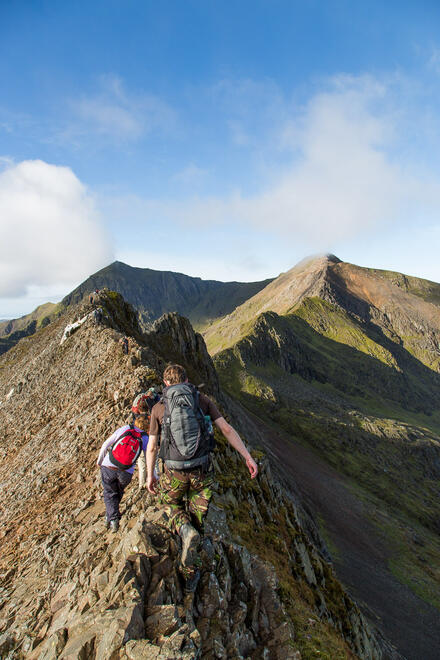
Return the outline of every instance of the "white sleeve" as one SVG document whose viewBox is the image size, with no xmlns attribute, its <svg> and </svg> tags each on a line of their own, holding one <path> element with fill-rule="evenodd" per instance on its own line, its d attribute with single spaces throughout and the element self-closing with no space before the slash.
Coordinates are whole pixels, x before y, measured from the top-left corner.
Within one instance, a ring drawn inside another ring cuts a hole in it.
<svg viewBox="0 0 440 660">
<path fill-rule="evenodd" d="M 103 444 L 100 450 L 97 462 L 97 465 L 100 466 L 104 458 L 108 448 L 117 438 L 119 434 L 120 429 L 117 429 Z"/>
</svg>

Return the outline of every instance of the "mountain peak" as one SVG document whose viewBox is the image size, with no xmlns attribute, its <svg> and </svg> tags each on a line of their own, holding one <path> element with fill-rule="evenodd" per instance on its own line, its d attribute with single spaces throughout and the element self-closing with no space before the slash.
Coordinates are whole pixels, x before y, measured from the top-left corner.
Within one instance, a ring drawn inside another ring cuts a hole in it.
<svg viewBox="0 0 440 660">
<path fill-rule="evenodd" d="M 282 273 L 265 287 L 238 307 L 230 314 L 212 325 L 207 331 L 204 336 L 211 352 L 215 353 L 226 348 L 238 339 L 249 322 L 265 312 L 272 311 L 278 314 L 287 314 L 305 298 L 320 296 L 327 287 L 328 271 L 343 262 L 334 255 L 329 254 L 325 255 L 315 255 L 304 259 L 286 272 Z"/>
<path fill-rule="evenodd" d="M 282 273 L 267 286 L 251 298 L 247 300 L 231 314 L 211 326 L 205 335 L 210 351 L 215 353 L 234 344 L 249 330 L 249 325 L 261 314 L 271 310 L 281 316 L 293 313 L 306 298 L 320 298 L 366 321 L 373 315 L 377 316 L 377 311 L 371 312 L 371 308 L 383 310 L 384 318 L 383 322 L 386 326 L 385 317 L 394 316 L 396 324 L 407 326 L 408 336 L 412 335 L 411 326 L 417 318 L 424 318 L 426 334 L 440 332 L 440 285 L 404 275 L 357 266 L 341 260 L 332 253 L 307 257 L 286 272 Z"/>
<path fill-rule="evenodd" d="M 319 253 L 317 254 L 309 255 L 300 261 L 287 272 L 289 272 L 295 269 L 302 269 L 305 267 L 313 265 L 325 265 L 329 263 L 337 264 L 343 262 L 337 256 L 331 253 L 327 253 L 323 254 Z"/>
<path fill-rule="evenodd" d="M 331 253 L 328 253 L 325 255 L 328 260 L 329 261 L 333 263 L 341 263 L 342 260 L 341 260 L 335 255 Z"/>
</svg>

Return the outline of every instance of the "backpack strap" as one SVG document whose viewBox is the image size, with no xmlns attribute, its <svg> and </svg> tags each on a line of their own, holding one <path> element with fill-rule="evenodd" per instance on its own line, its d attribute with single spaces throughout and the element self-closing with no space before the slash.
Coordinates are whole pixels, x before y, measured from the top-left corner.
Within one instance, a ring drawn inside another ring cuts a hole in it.
<svg viewBox="0 0 440 660">
<path fill-rule="evenodd" d="M 202 433 L 209 436 L 206 422 L 205 415 L 200 405 L 200 391 L 194 387 L 194 393 L 193 391 L 194 401 L 194 410 L 198 419 L 201 429 Z"/>
<path fill-rule="evenodd" d="M 161 427 L 160 440 L 160 445 L 159 456 L 163 459 L 167 455 L 170 438 L 170 419 L 169 398 L 167 395 L 167 388 L 164 388 L 160 401 L 164 404 L 164 413 Z"/>
<path fill-rule="evenodd" d="M 129 469 L 134 466 L 137 460 L 142 452 L 143 448 L 143 437 L 146 433 L 139 428 L 140 436 L 140 444 L 139 449 L 131 466 L 123 467 L 119 464 L 119 466 L 115 463 L 113 457 L 109 456 L 110 461 L 116 465 L 120 469 L 124 471 Z M 133 423 L 129 423 L 129 428 L 122 432 L 118 438 L 110 445 L 107 451 L 109 455 L 117 443 L 125 437 L 132 434 L 130 433 L 135 430 Z M 136 430 L 135 433 L 139 433 Z"/>
<path fill-rule="evenodd" d="M 134 426 L 132 423 L 129 423 L 129 429 L 127 429 L 121 433 L 107 449 L 107 453 L 111 453 L 110 452 L 119 440 L 120 440 L 127 434 L 129 430 L 133 430 Z"/>
</svg>

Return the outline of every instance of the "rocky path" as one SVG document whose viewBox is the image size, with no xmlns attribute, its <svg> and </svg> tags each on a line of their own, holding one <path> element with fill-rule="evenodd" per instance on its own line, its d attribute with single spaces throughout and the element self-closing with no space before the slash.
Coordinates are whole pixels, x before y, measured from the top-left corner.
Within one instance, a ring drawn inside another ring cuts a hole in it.
<svg viewBox="0 0 440 660">
<path fill-rule="evenodd" d="M 365 505 L 350 490 L 339 473 L 327 464 L 311 450 L 297 443 L 286 434 L 276 433 L 248 411 L 250 417 L 257 421 L 265 448 L 274 458 L 277 466 L 287 479 L 293 479 L 301 493 L 309 503 L 313 514 L 322 514 L 331 542 L 337 547 L 337 555 L 332 559 L 337 575 L 369 617 L 408 660 L 438 660 L 440 656 L 440 613 L 413 593 L 408 587 L 398 582 L 387 566 L 387 549 L 377 529 L 369 522 Z"/>
</svg>

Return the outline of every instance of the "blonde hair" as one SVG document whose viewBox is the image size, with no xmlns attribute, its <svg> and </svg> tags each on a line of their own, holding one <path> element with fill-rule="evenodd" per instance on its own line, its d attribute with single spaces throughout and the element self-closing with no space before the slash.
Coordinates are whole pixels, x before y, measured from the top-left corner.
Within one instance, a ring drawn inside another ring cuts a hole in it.
<svg viewBox="0 0 440 660">
<path fill-rule="evenodd" d="M 142 415 L 137 416 L 134 423 L 137 428 L 146 432 L 149 432 L 149 421 L 146 415 L 144 414 L 140 414 Z"/>
</svg>

